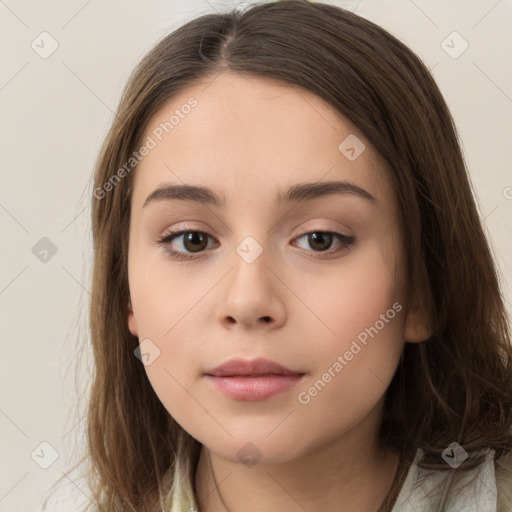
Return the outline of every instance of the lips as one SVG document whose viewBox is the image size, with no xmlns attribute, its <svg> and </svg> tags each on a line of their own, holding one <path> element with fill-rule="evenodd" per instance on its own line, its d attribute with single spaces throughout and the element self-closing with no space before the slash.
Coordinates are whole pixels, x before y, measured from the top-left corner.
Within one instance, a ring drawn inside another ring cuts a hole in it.
<svg viewBox="0 0 512 512">
<path fill-rule="evenodd" d="M 294 371 L 267 359 L 260 358 L 253 360 L 233 359 L 223 364 L 218 367 L 208 371 L 204 374 L 219 377 L 248 376 L 282 375 L 301 375 L 304 373 Z"/>
<path fill-rule="evenodd" d="M 205 380 L 215 389 L 232 400 L 253 402 L 265 400 L 284 392 L 293 387 L 302 379 L 304 373 L 294 371 L 267 359 L 258 359 L 250 361 L 241 359 L 234 359 L 216 368 L 205 372 Z"/>
</svg>

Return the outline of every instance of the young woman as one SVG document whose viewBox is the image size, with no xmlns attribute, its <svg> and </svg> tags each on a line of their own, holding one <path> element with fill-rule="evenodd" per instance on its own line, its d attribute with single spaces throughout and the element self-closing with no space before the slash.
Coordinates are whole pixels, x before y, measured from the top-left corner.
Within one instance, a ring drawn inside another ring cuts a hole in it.
<svg viewBox="0 0 512 512">
<path fill-rule="evenodd" d="M 512 354 L 509 329 L 493 261 L 481 226 L 451 115 L 429 71 L 409 49 L 379 26 L 335 6 L 290 0 L 253 6 L 244 13 L 212 14 L 193 20 L 163 39 L 142 61 L 131 76 L 96 165 L 93 199 L 94 270 L 90 318 L 96 370 L 90 398 L 88 440 L 93 511 L 277 511 L 511 511 Z"/>
</svg>

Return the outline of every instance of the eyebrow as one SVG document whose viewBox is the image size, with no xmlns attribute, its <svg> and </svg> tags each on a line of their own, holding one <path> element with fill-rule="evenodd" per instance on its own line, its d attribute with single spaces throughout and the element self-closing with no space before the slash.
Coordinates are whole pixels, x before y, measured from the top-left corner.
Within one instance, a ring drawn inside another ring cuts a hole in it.
<svg viewBox="0 0 512 512">
<path fill-rule="evenodd" d="M 302 201 L 307 201 L 339 194 L 347 194 L 357 196 L 367 200 L 373 203 L 377 202 L 374 196 L 365 190 L 352 183 L 345 181 L 330 181 L 326 182 L 302 183 L 294 185 L 284 192 L 280 192 L 277 197 L 277 204 L 287 204 Z M 159 201 L 181 200 L 207 204 L 218 207 L 222 207 L 226 205 L 226 200 L 225 196 L 221 196 L 208 187 L 191 185 L 184 185 L 162 184 L 152 192 L 148 196 L 145 201 L 143 207 L 147 206 L 151 203 Z"/>
</svg>

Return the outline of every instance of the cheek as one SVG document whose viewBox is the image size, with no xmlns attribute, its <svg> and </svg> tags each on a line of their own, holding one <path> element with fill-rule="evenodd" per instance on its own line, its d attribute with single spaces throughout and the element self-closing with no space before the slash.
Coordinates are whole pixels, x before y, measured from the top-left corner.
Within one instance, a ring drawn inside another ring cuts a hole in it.
<svg viewBox="0 0 512 512">
<path fill-rule="evenodd" d="M 219 278 L 207 271 L 193 273 L 177 266 L 175 262 L 167 261 L 166 256 L 154 249 L 140 252 L 134 251 L 129 264 L 129 278 L 131 299 L 139 330 L 139 338 L 153 338 L 165 341 L 173 335 L 177 328 L 182 328 L 183 321 L 196 314 L 195 309 L 200 303 L 202 298 Z M 195 327 L 192 323 L 192 332 Z"/>
<path fill-rule="evenodd" d="M 191 332 L 196 329 L 191 312 L 201 295 L 199 290 L 192 294 L 194 287 L 188 286 L 180 279 L 173 280 L 162 261 L 156 262 L 152 255 L 139 252 L 135 242 L 131 248 L 128 270 L 131 301 L 137 327 L 141 353 L 150 354 L 149 365 L 147 358 L 144 368 L 151 384 L 160 401 L 174 417 L 175 407 L 187 408 L 186 396 L 183 387 L 194 376 L 186 374 L 194 368 L 192 363 L 194 356 L 188 350 Z M 181 336 L 186 332 L 187 336 Z"/>
<path fill-rule="evenodd" d="M 204 416 L 205 408 L 201 405 L 202 401 L 197 399 L 196 385 L 200 374 L 201 355 L 202 351 L 196 342 L 197 322 L 189 307 L 177 314 L 168 310 L 177 308 L 167 303 L 168 307 L 160 309 L 156 307 L 148 311 L 144 317 L 143 332 L 148 333 L 145 338 L 151 340 L 151 345 L 158 355 L 150 364 L 145 366 L 146 373 L 153 389 L 162 404 L 172 417 L 187 431 L 194 430 L 195 419 Z"/>
<path fill-rule="evenodd" d="M 346 341 L 355 338 L 376 323 L 391 308 L 392 310 L 388 316 L 393 316 L 392 321 L 387 322 L 385 331 L 389 335 L 399 333 L 403 325 L 403 318 L 396 309 L 403 309 L 401 290 L 393 268 L 383 255 L 380 246 L 376 243 L 366 247 L 364 251 L 352 254 L 333 272 L 320 279 L 316 287 L 312 281 L 306 281 L 301 292 L 317 315 L 317 327 L 321 329 L 321 319 L 324 325 L 322 337 L 325 341 L 330 339 L 334 348 L 341 348 Z M 392 308 L 396 301 L 401 307 Z"/>
<path fill-rule="evenodd" d="M 316 402 L 316 407 L 328 409 L 332 403 L 342 399 L 351 404 L 354 414 L 363 414 L 378 401 L 391 381 L 399 361 L 404 342 L 404 308 L 403 299 L 393 268 L 382 254 L 381 247 L 376 245 L 351 256 L 351 262 L 340 266 L 336 277 L 323 280 L 322 286 L 313 286 L 308 282 L 308 303 L 313 305 L 317 318 L 312 317 L 309 333 L 317 332 L 309 341 L 316 347 L 311 353 L 311 363 L 314 371 L 310 379 L 300 389 L 305 392 L 301 404 Z"/>
<path fill-rule="evenodd" d="M 197 347 L 201 340 L 206 343 L 197 318 L 207 315 L 203 298 L 219 279 L 212 274 L 185 278 L 178 271 L 171 272 L 170 265 L 166 265 L 161 256 L 157 259 L 149 255 L 138 258 L 134 255 L 130 262 L 129 271 L 130 290 L 133 310 L 136 318 L 142 354 L 145 346 L 152 357 L 150 364 L 146 364 L 144 368 L 154 391 L 163 405 L 176 421 L 186 428 L 190 428 L 190 421 L 204 414 L 204 409 L 193 398 L 194 390 L 190 383 L 196 383 L 199 373 L 201 347 Z"/>
</svg>

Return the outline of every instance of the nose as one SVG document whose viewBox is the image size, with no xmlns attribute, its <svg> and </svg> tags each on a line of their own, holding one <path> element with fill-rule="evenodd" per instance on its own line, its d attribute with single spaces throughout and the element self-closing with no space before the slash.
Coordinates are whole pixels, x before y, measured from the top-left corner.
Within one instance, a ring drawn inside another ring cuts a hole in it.
<svg viewBox="0 0 512 512">
<path fill-rule="evenodd" d="M 218 307 L 218 320 L 228 329 L 244 328 L 249 329 L 274 329 L 283 325 L 286 318 L 285 298 L 286 288 L 278 276 L 278 271 L 275 265 L 272 265 L 264 250 L 254 261 L 248 262 L 236 253 L 233 258 L 233 267 L 224 280 L 220 290 L 220 299 Z"/>
</svg>

